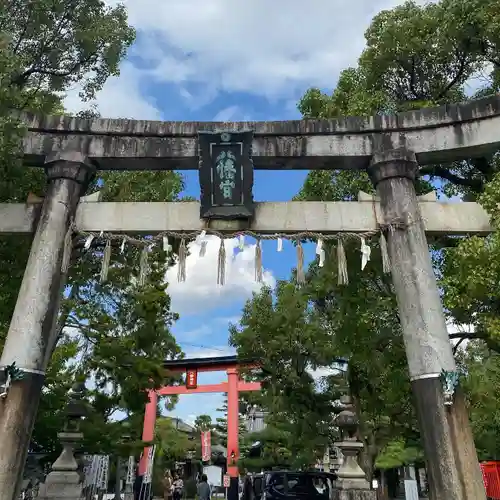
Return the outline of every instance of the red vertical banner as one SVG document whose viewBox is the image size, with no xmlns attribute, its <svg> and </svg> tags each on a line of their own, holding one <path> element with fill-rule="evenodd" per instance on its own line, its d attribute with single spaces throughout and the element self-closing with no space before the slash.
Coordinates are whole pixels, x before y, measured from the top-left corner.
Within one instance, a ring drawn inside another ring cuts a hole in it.
<svg viewBox="0 0 500 500">
<path fill-rule="evenodd" d="M 204 431 L 202 432 L 201 433 L 201 449 L 202 461 L 206 462 L 210 461 L 211 457 L 211 432 L 209 431 Z"/>
<path fill-rule="evenodd" d="M 186 388 L 189 389 L 196 389 L 197 387 L 197 370 L 195 369 L 188 369 L 186 373 Z"/>
</svg>

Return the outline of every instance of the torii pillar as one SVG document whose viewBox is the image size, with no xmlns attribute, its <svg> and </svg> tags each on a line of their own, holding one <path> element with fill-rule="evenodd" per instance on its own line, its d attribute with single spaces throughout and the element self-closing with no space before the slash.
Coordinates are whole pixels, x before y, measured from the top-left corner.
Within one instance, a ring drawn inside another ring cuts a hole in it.
<svg viewBox="0 0 500 500">
<path fill-rule="evenodd" d="M 54 332 L 64 285 L 64 277 L 61 271 L 66 236 L 80 199 L 95 174 L 95 169 L 81 153 L 61 153 L 48 159 L 45 167 L 48 183 L 29 257 L 0 361 L 0 370 L 15 362 L 23 375 L 22 380 L 13 382 L 4 399 L 0 401 L 0 500 L 17 500 L 28 449 L 37 412 L 48 359 L 47 352 L 53 344 L 52 336 Z"/>
<path fill-rule="evenodd" d="M 239 395 L 238 390 L 239 376 L 237 368 L 231 368 L 227 370 L 228 382 L 227 430 L 227 471 L 230 477 L 230 485 L 228 491 L 228 500 L 238 499 L 239 479 L 239 475 L 237 463 L 239 459 Z"/>
<path fill-rule="evenodd" d="M 383 221 L 382 228 L 386 234 L 391 265 L 392 278 L 397 298 L 411 381 L 427 464 L 430 500 L 486 500 L 486 495 L 464 398 L 459 386 L 455 384 L 456 366 L 448 334 L 439 292 L 417 200 L 414 183 L 418 172 L 418 166 L 414 152 L 401 149 L 377 152 L 373 157 L 368 171 L 378 193 Z"/>
</svg>

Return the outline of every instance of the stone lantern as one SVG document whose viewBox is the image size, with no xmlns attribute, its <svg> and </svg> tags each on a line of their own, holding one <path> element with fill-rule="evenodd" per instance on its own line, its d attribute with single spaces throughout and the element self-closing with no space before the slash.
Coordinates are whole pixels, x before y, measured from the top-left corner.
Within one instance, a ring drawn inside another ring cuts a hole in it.
<svg viewBox="0 0 500 500">
<path fill-rule="evenodd" d="M 335 489 L 333 497 L 336 500 L 376 500 L 376 492 L 371 490 L 369 482 L 367 481 L 365 473 L 360 466 L 358 460 L 359 455 L 363 448 L 363 443 L 357 440 L 357 435 L 359 424 L 359 420 L 349 395 L 343 395 L 340 399 L 340 405 L 335 423 L 339 429 L 341 437 L 341 441 L 333 443 L 340 450 L 344 457 L 343 462 L 337 471 L 338 478 L 335 484 Z"/>
<path fill-rule="evenodd" d="M 79 382 L 74 385 L 71 392 L 71 396 L 65 412 L 66 418 L 65 424 L 62 432 L 57 434 L 63 448 L 61 454 L 52 466 L 51 471 L 47 476 L 45 483 L 40 486 L 39 495 L 39 500 L 80 500 L 82 493 L 82 485 L 80 476 L 78 472 L 78 465 L 74 455 L 74 450 L 77 443 L 81 442 L 83 435 L 80 431 L 80 423 L 87 413 L 87 408 L 85 403 L 82 398 L 85 392 L 85 386 L 83 382 Z"/>
</svg>

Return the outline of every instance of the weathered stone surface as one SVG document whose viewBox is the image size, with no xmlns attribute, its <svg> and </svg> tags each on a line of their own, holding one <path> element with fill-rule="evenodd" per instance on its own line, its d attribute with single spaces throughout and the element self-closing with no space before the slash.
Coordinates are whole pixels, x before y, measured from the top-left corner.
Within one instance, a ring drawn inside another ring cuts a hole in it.
<svg viewBox="0 0 500 500">
<path fill-rule="evenodd" d="M 286 233 L 294 233 L 305 231 L 326 233 L 349 232 L 363 233 L 377 230 L 377 224 L 383 222 L 379 203 L 371 200 L 356 202 L 266 202 L 256 203 L 255 216 L 252 222 L 241 227 L 225 221 L 211 221 L 209 225 L 212 229 L 227 233 L 245 229 L 250 229 L 263 234 Z M 104 231 L 129 234 L 140 233 L 153 234 L 167 231 L 190 232 L 205 229 L 205 222 L 199 219 L 200 207 L 199 202 L 171 203 L 152 202 L 148 203 L 90 202 L 80 204 L 77 210 L 76 223 L 78 228 L 83 231 Z M 421 200 L 419 205 L 425 228 L 427 234 L 472 234 L 485 235 L 491 232 L 489 216 L 480 205 L 472 202 L 466 203 L 443 203 Z M 0 233 L 30 233 L 34 231 L 36 218 L 41 204 L 0 204 Z"/>
<path fill-rule="evenodd" d="M 66 178 L 58 178 L 50 182 L 41 209 L 38 223 L 31 246 L 29 257 L 0 361 L 0 367 L 8 366 L 15 362 L 17 367 L 25 373 L 23 379 L 13 383 L 0 408 L 0 499 L 14 499 L 19 488 L 31 434 L 37 411 L 48 358 L 47 354 L 52 343 L 64 282 L 61 266 L 63 259 L 65 238 L 76 209 L 85 179 L 81 174 L 85 171 L 92 175 L 95 169 L 89 169 L 82 163 L 60 170 Z"/>
<path fill-rule="evenodd" d="M 253 155 L 255 169 L 323 169 L 334 168 L 353 169 L 366 168 L 373 154 L 381 150 L 404 148 L 415 152 L 419 164 L 446 161 L 479 155 L 500 149 L 500 94 L 471 102 L 396 114 L 367 117 L 346 117 L 333 120 L 306 120 L 262 122 L 165 122 L 119 119 L 80 119 L 75 117 L 22 115 L 28 131 L 24 144 L 27 164 L 42 165 L 45 157 L 59 151 L 78 151 L 93 160 L 100 169 L 198 169 L 198 153 L 197 134 L 198 130 L 213 131 L 217 129 L 236 130 L 254 130 Z"/>
<path fill-rule="evenodd" d="M 80 500 L 82 493 L 82 486 L 79 474 L 75 471 L 62 471 L 58 472 L 50 472 L 44 485 L 40 485 L 38 500 Z"/>
<path fill-rule="evenodd" d="M 332 493 L 331 499 L 334 500 L 377 500 L 376 491 L 372 490 L 352 490 L 334 489 Z"/>
<path fill-rule="evenodd" d="M 466 500 L 485 500 L 485 492 L 464 399 L 456 398 L 451 406 L 446 406 L 441 379 L 441 372 L 455 372 L 456 366 L 441 303 L 439 290 L 434 274 L 413 180 L 417 169 L 416 160 L 411 151 L 398 150 L 375 156 L 369 172 L 376 187 L 383 216 L 389 227 L 387 231 L 387 245 L 390 258 L 392 278 L 397 301 L 414 397 L 429 475 L 429 497 L 433 500 L 443 499 Z"/>
</svg>

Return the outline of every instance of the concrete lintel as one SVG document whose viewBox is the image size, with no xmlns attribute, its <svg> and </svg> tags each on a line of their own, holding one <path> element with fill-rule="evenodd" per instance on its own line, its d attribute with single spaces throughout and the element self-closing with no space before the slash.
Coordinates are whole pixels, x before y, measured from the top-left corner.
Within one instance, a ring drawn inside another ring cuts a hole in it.
<svg viewBox="0 0 500 500">
<path fill-rule="evenodd" d="M 304 231 L 323 233 L 365 233 L 377 230 L 378 224 L 383 222 L 381 218 L 379 204 L 371 201 L 359 202 L 269 202 L 257 203 L 254 221 L 249 225 L 248 229 L 264 234 L 286 233 L 291 234 Z M 199 231 L 205 228 L 205 223 L 199 217 L 199 202 L 179 202 L 175 203 L 149 202 L 136 203 L 100 202 L 98 203 L 83 203 L 79 205 L 76 218 L 77 227 L 82 231 L 109 232 L 127 234 L 156 234 L 164 231 L 187 232 Z M 459 235 L 471 234 L 482 235 L 489 234 L 492 230 L 487 212 L 478 203 L 445 203 L 426 201 L 420 201 L 420 209 L 428 235 L 442 234 Z M 33 233 L 37 213 L 40 206 L 39 204 L 0 204 L 0 233 Z M 231 233 L 234 229 L 229 228 L 220 232 Z"/>
<path fill-rule="evenodd" d="M 380 201 L 380 197 L 376 195 L 367 193 L 359 190 L 358 195 L 358 202 L 375 201 Z M 437 195 L 435 191 L 431 191 L 425 194 L 417 197 L 420 201 L 433 202 L 439 201 Z"/>
</svg>

